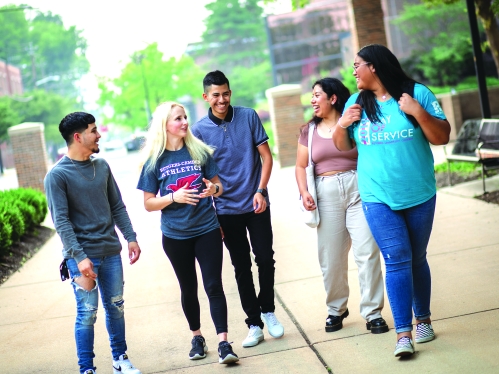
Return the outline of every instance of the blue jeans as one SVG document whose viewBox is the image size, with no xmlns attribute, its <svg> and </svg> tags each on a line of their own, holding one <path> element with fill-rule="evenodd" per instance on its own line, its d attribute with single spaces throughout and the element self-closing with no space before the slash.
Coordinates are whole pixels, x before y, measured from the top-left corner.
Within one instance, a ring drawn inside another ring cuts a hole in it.
<svg viewBox="0 0 499 374">
<path fill-rule="evenodd" d="M 98 258 L 90 258 L 94 266 L 94 271 L 97 275 L 95 287 L 89 292 L 74 282 L 76 278 L 81 277 L 75 259 L 68 259 L 67 264 L 70 274 L 76 300 L 77 312 L 75 327 L 75 336 L 80 374 L 89 369 L 96 369 L 93 365 L 94 351 L 94 325 L 97 317 L 98 301 L 98 294 L 100 289 L 102 301 L 105 309 L 106 325 L 109 336 L 113 359 L 117 360 L 119 356 L 126 353 L 127 348 L 125 338 L 124 302 L 123 295 L 124 285 L 121 256 L 117 254 Z"/>
<path fill-rule="evenodd" d="M 395 211 L 383 203 L 375 203 L 363 202 L 363 209 L 370 228 L 384 258 L 386 269 L 386 288 L 395 323 L 395 328 L 397 333 L 412 331 L 412 309 L 416 319 L 423 320 L 430 317 L 431 279 L 430 269 L 426 257 L 426 252 L 432 228 L 435 209 L 436 196 L 433 196 L 430 200 L 414 207 Z"/>
</svg>

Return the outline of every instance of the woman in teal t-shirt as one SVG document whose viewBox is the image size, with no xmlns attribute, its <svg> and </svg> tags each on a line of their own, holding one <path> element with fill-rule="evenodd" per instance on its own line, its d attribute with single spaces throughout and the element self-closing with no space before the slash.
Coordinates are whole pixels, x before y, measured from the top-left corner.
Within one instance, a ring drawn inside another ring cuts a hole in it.
<svg viewBox="0 0 499 374">
<path fill-rule="evenodd" d="M 434 162 L 429 144 L 442 145 L 449 141 L 450 127 L 436 98 L 428 88 L 405 75 L 399 62 L 390 50 L 381 45 L 368 45 L 360 50 L 354 60 L 354 73 L 360 93 L 352 95 L 347 103 L 332 139 L 339 150 L 346 151 L 357 147 L 359 155 L 358 162 L 358 182 L 365 215 L 371 230 L 384 258 L 386 267 L 386 288 L 394 319 L 397 339 L 394 355 L 398 357 L 413 354 L 412 326 L 413 310 L 416 323 L 415 343 L 421 343 L 433 340 L 435 336 L 430 319 L 431 276 L 426 254 L 433 223 L 436 197 L 436 186 L 433 168 Z"/>
</svg>

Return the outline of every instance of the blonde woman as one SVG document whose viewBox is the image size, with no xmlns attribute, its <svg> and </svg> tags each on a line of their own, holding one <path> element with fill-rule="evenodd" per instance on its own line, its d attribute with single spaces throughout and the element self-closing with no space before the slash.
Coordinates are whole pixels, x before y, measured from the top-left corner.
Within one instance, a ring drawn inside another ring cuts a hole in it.
<svg viewBox="0 0 499 374">
<path fill-rule="evenodd" d="M 183 310 L 193 335 L 192 348 L 188 356 L 192 360 L 205 358 L 208 350 L 200 329 L 200 309 L 197 293 L 198 286 L 195 265 L 195 260 L 199 263 L 206 292 L 209 300 L 211 314 L 219 339 L 219 363 L 228 364 L 239 360 L 227 340 L 227 306 L 221 278 L 223 251 L 221 231 L 213 205 L 212 197 L 222 195 L 223 189 L 218 174 L 219 170 L 212 157 L 213 149 L 194 137 L 190 131 L 184 106 L 168 101 L 159 105 L 154 113 L 148 134 L 144 151 L 145 159 L 137 188 L 144 191 L 144 206 L 147 211 L 161 210 L 161 224 L 163 248 L 171 263 L 178 279 L 181 290 L 181 301 Z"/>
</svg>

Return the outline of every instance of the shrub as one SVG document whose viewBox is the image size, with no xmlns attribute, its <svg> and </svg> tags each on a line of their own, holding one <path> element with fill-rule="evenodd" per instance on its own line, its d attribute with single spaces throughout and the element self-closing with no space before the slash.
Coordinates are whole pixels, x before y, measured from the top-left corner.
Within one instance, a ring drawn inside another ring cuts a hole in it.
<svg viewBox="0 0 499 374">
<path fill-rule="evenodd" d="M 481 171 L 481 170 L 478 164 L 467 162 L 450 162 L 450 171 L 457 173 L 461 175 L 467 175 L 472 173 L 477 170 Z M 436 173 L 446 173 L 448 167 L 446 162 L 438 164 L 434 167 Z"/>
<path fill-rule="evenodd" d="M 0 191 L 0 255 L 6 255 L 13 243 L 19 241 L 22 236 L 27 231 L 40 224 L 45 218 L 48 211 L 45 195 L 41 192 L 30 188 L 27 189 L 21 188 L 4 191 Z"/>
<path fill-rule="evenodd" d="M 17 202 L 21 201 L 20 208 L 25 216 L 28 227 L 32 227 L 40 224 L 45 219 L 47 212 L 47 202 L 44 194 L 37 190 L 29 188 L 20 188 L 7 191 L 15 200 Z M 28 208 L 24 207 L 23 203 L 28 206 Z"/>
<path fill-rule="evenodd" d="M 10 223 L 8 218 L 9 214 L 5 208 L 5 204 L 2 202 L 0 205 L 0 255 L 5 255 L 8 249 L 12 244 L 12 227 Z"/>
<path fill-rule="evenodd" d="M 23 215 L 17 205 L 9 204 L 7 208 L 5 205 L 6 211 L 8 207 L 8 214 L 5 215 L 5 219 L 10 225 L 12 229 L 11 238 L 13 243 L 17 243 L 25 232 L 26 228 L 25 223 L 23 219 Z"/>
</svg>

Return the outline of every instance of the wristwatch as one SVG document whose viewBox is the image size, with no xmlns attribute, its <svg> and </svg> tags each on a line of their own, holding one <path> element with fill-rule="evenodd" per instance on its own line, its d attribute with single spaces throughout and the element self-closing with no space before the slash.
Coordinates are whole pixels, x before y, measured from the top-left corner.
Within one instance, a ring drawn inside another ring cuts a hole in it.
<svg viewBox="0 0 499 374">
<path fill-rule="evenodd" d="M 268 193 L 266 189 L 256 189 L 258 190 L 255 192 L 260 193 L 264 196 L 262 197 L 267 197 L 268 195 Z"/>
<path fill-rule="evenodd" d="M 215 193 L 216 195 L 219 191 L 219 185 L 217 184 L 215 184 L 216 191 Z"/>
</svg>

